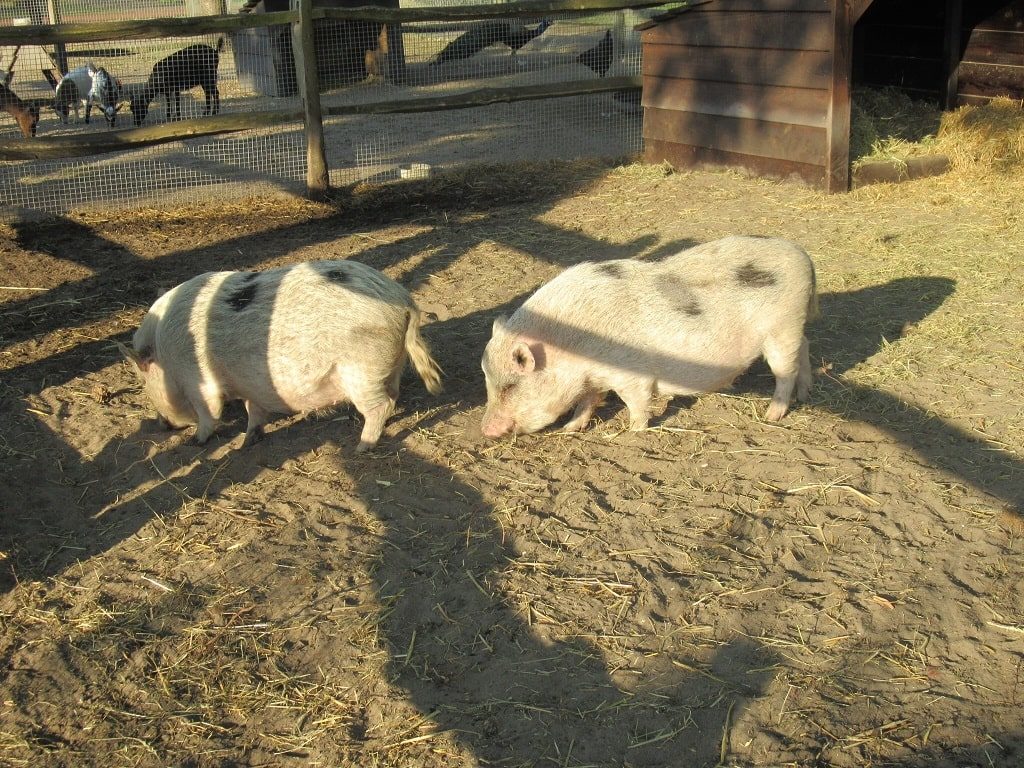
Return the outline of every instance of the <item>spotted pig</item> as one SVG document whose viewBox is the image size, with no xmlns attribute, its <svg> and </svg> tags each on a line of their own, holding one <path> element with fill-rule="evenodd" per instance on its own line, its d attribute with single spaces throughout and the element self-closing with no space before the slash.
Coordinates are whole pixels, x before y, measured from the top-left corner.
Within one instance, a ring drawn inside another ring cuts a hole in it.
<svg viewBox="0 0 1024 768">
<path fill-rule="evenodd" d="M 138 369 L 155 408 L 172 428 L 197 423 L 196 440 L 203 444 L 212 434 L 226 401 L 243 399 L 249 416 L 244 445 L 258 439 L 272 414 L 304 412 L 350 401 L 366 420 L 357 450 L 362 451 L 376 444 L 396 404 L 401 374 L 408 358 L 432 394 L 440 391 L 440 371 L 419 331 L 422 315 L 404 287 L 369 266 L 348 260 L 307 262 L 260 272 L 210 272 L 193 278 L 168 291 L 153 304 L 134 336 L 133 349 L 121 348 Z"/>
<path fill-rule="evenodd" d="M 550 425 L 571 408 L 576 408 L 564 429 L 584 430 L 607 391 L 612 391 L 627 405 L 631 430 L 643 430 L 649 422 L 651 397 L 704 393 L 725 387 L 762 355 L 776 377 L 776 388 L 765 418 L 774 422 L 786 414 L 794 388 L 799 399 L 806 398 L 812 381 L 804 325 L 817 308 L 814 266 L 804 249 L 783 239 L 732 236 L 695 247 L 657 261 L 619 260 L 575 265 L 539 289 L 510 317 L 496 319 L 481 362 L 487 386 L 487 405 L 481 427 L 484 436 L 494 438 L 510 433 L 531 433 Z"/>
</svg>

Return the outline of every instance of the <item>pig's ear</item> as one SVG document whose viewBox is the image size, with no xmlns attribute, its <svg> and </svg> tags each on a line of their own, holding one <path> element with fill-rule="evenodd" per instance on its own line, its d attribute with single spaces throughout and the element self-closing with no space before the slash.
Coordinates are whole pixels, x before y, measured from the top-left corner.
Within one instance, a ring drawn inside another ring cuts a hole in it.
<svg viewBox="0 0 1024 768">
<path fill-rule="evenodd" d="M 496 335 L 505 330 L 506 324 L 508 316 L 503 314 L 495 318 L 492 325 L 492 335 Z"/>
<path fill-rule="evenodd" d="M 512 348 L 511 352 L 513 369 L 519 374 L 526 374 L 532 372 L 536 367 L 536 359 L 533 351 L 527 343 L 523 341 L 518 341 Z"/>
<path fill-rule="evenodd" d="M 134 350 L 119 342 L 113 342 L 125 358 L 134 365 L 140 374 L 145 374 L 153 360 L 148 357 L 144 357 Z"/>
</svg>

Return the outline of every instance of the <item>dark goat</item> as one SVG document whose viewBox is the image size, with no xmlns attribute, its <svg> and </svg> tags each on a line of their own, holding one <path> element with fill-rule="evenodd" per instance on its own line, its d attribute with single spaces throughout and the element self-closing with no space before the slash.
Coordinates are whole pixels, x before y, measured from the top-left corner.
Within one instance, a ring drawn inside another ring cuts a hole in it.
<svg viewBox="0 0 1024 768">
<path fill-rule="evenodd" d="M 606 30 L 604 37 L 596 45 L 580 54 L 576 59 L 577 62 L 586 66 L 603 77 L 609 69 L 613 59 L 614 47 L 613 39 L 610 30 Z"/>
<path fill-rule="evenodd" d="M 534 29 L 527 28 L 518 23 L 505 19 L 488 19 L 471 24 L 464 33 L 447 45 L 437 55 L 432 63 L 436 64 L 469 58 L 485 48 L 495 43 L 505 44 L 515 52 L 530 40 L 544 32 L 550 25 L 549 20 L 542 20 Z"/>
<path fill-rule="evenodd" d="M 135 125 L 140 126 L 146 118 L 151 103 L 160 93 L 165 96 L 169 120 L 180 120 L 180 92 L 198 86 L 202 87 L 205 97 L 204 115 L 219 113 L 220 100 L 217 79 L 219 57 L 224 41 L 223 37 L 218 40 L 216 48 L 201 44 L 194 44 L 176 52 L 156 63 L 146 84 L 140 89 L 136 88 L 129 98 Z"/>
<path fill-rule="evenodd" d="M 9 72 L 0 84 L 0 108 L 10 113 L 17 123 L 22 134 L 26 138 L 35 137 L 39 114 L 38 106 L 30 105 L 21 100 L 8 86 L 11 78 Z"/>
</svg>

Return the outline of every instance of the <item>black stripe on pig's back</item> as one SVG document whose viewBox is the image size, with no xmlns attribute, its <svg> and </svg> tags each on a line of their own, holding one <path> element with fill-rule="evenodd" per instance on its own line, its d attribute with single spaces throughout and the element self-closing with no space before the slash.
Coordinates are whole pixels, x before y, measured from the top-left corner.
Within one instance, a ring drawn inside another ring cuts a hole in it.
<svg viewBox="0 0 1024 768">
<path fill-rule="evenodd" d="M 252 304 L 256 297 L 260 283 L 259 278 L 259 273 L 253 272 L 247 272 L 240 275 L 239 285 L 233 285 L 227 289 L 225 301 L 230 308 L 237 312 L 243 311 Z"/>
</svg>

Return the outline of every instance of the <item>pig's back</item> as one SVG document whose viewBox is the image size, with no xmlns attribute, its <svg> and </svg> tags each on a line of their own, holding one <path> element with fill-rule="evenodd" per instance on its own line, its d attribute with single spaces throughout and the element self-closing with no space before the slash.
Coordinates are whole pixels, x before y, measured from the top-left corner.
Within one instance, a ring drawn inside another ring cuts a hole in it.
<svg viewBox="0 0 1024 768">
<path fill-rule="evenodd" d="M 306 410 L 326 406 L 324 382 L 337 365 L 346 366 L 371 378 L 384 378 L 401 352 L 411 299 L 404 288 L 372 269 L 354 261 L 312 262 L 255 273 L 235 273 L 217 289 L 218 296 L 210 305 L 211 359 L 217 362 L 217 375 L 237 396 L 250 397 L 275 410 Z"/>
<path fill-rule="evenodd" d="M 781 240 L 735 237 L 708 243 L 659 261 L 621 260 L 576 265 L 543 286 L 510 318 L 509 327 L 611 368 L 645 373 L 667 381 L 679 379 L 679 366 L 688 366 L 697 391 L 715 388 L 744 369 L 762 353 L 765 339 L 782 325 L 804 323 L 814 273 L 809 259 L 798 246 Z"/>
</svg>

